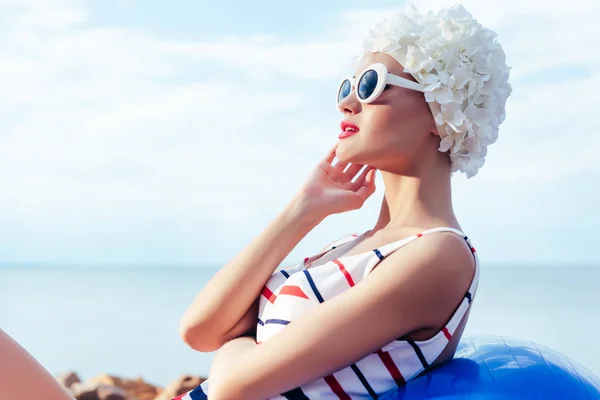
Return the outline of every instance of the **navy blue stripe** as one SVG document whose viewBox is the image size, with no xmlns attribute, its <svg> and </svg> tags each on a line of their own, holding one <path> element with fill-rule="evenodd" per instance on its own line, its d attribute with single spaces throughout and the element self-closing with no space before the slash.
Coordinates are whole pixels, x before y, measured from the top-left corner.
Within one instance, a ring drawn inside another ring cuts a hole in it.
<svg viewBox="0 0 600 400">
<path fill-rule="evenodd" d="M 258 324 L 262 326 L 264 326 L 264 322 L 259 318 L 258 319 Z"/>
<path fill-rule="evenodd" d="M 279 271 L 287 278 L 289 278 L 290 275 L 284 270 Z"/>
<path fill-rule="evenodd" d="M 426 360 L 421 350 L 415 342 L 411 340 L 407 340 L 407 341 L 413 348 L 415 352 L 421 363 L 425 369 L 429 368 L 430 366 Z"/>
<path fill-rule="evenodd" d="M 324 300 L 317 288 L 312 278 L 312 277 L 308 271 L 309 270 L 303 270 L 304 273 L 313 291 L 320 303 L 324 302 Z"/>
<path fill-rule="evenodd" d="M 287 399 L 292 400 L 311 400 L 303 393 L 302 388 L 298 387 L 296 388 L 281 394 L 283 396 Z"/>
<path fill-rule="evenodd" d="M 290 323 L 290 321 L 279 319 L 269 319 L 264 322 L 266 324 L 279 324 L 286 325 Z"/>
<path fill-rule="evenodd" d="M 474 253 L 471 245 L 468 241 L 468 237 L 466 236 L 464 236 L 464 241 L 465 239 L 466 243 L 470 250 L 475 261 L 476 263 L 476 260 L 475 253 Z"/>
<path fill-rule="evenodd" d="M 380 252 L 378 249 L 375 249 L 373 250 L 380 260 L 383 260 L 384 258 L 384 257 Z"/>
<path fill-rule="evenodd" d="M 370 385 L 365 377 L 358 367 L 357 368 L 356 364 L 352 364 L 351 367 L 365 388 L 373 399 L 378 399 L 378 395 L 376 393 Z"/>
<path fill-rule="evenodd" d="M 467 293 L 465 295 L 470 305 L 472 301 L 472 296 L 470 292 L 467 291 Z M 473 249 L 472 248 L 468 241 L 468 237 L 466 236 L 464 236 L 464 238 L 469 249 Z M 473 258 L 474 258 L 475 262 L 476 264 L 477 262 L 477 260 L 475 256 L 475 253 L 471 250 Z M 477 268 L 477 265 L 474 267 Z"/>
<path fill-rule="evenodd" d="M 203 390 L 201 386 L 197 386 L 196 388 L 192 390 L 189 394 L 192 400 L 208 400 L 208 396 L 207 395 Z"/>
</svg>

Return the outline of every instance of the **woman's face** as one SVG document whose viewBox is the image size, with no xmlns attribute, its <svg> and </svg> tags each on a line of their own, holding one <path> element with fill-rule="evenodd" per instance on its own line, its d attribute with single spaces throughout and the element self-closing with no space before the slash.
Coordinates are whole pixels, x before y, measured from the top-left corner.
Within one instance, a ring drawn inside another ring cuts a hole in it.
<svg viewBox="0 0 600 400">
<path fill-rule="evenodd" d="M 356 134 L 341 139 L 335 156 L 342 161 L 370 165 L 381 170 L 405 174 L 413 172 L 422 158 L 433 146 L 437 152 L 439 141 L 436 134 L 435 122 L 422 92 L 396 86 L 389 85 L 374 102 L 365 105 L 359 102 L 353 88 L 351 93 L 339 103 L 338 107 L 344 116 L 343 120 L 356 125 L 360 131 Z M 357 76 L 370 65 L 374 63 L 384 63 L 392 74 L 415 81 L 411 75 L 403 72 L 403 67 L 392 57 L 382 53 L 369 53 L 363 57 L 354 75 Z"/>
</svg>

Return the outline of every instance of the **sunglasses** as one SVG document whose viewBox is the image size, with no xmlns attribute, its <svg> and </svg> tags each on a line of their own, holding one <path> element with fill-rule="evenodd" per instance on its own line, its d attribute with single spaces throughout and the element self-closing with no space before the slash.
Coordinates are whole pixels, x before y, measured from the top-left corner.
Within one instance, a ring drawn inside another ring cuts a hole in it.
<svg viewBox="0 0 600 400">
<path fill-rule="evenodd" d="M 377 99 L 388 84 L 422 92 L 425 92 L 420 84 L 411 80 L 391 74 L 383 63 L 374 63 L 367 68 L 357 77 L 345 78 L 340 85 L 338 92 L 337 101 L 338 104 L 352 92 L 353 87 L 356 87 L 356 96 L 361 103 L 370 103 Z"/>
</svg>

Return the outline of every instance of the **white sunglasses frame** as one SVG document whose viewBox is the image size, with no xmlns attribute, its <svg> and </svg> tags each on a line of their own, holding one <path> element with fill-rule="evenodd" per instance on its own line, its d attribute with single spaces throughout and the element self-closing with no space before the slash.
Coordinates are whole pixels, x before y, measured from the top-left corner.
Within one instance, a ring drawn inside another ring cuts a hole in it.
<svg viewBox="0 0 600 400">
<path fill-rule="evenodd" d="M 417 91 L 424 92 L 424 88 L 419 83 L 390 73 L 385 65 L 381 63 L 374 63 L 363 70 L 356 78 L 350 77 L 343 79 L 338 88 L 336 103 L 338 105 L 354 92 L 359 102 L 364 103 L 371 103 L 379 97 L 385 88 L 387 84 L 389 84 Z M 377 84 L 372 94 L 365 99 L 361 99 L 356 88 L 356 83 L 361 80 L 365 73 L 370 71 L 375 71 L 377 74 Z M 340 100 L 339 99 L 342 88 L 346 81 L 349 81 L 351 85 L 351 91 L 347 96 Z"/>
</svg>

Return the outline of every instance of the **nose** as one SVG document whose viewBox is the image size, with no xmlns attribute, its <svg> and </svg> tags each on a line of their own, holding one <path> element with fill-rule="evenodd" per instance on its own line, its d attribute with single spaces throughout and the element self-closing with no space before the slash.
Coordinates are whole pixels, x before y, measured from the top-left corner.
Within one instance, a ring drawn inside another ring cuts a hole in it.
<svg viewBox="0 0 600 400">
<path fill-rule="evenodd" d="M 359 102 L 355 92 L 354 87 L 348 96 L 347 96 L 338 103 L 338 109 L 341 113 L 346 114 L 355 114 L 361 111 L 361 103 Z"/>
</svg>

